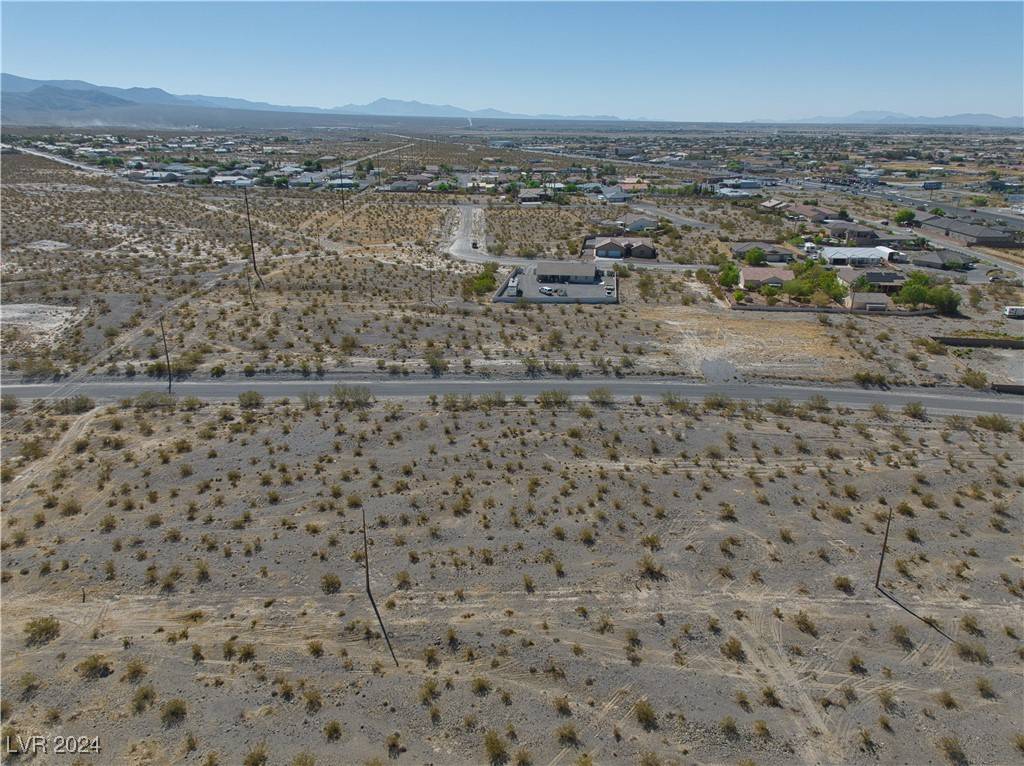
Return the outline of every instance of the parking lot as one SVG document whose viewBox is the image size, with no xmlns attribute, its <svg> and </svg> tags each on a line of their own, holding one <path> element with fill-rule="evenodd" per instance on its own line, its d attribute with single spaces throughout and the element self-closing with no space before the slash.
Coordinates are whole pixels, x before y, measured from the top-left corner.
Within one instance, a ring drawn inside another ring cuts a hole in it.
<svg viewBox="0 0 1024 766">
<path fill-rule="evenodd" d="M 587 284 L 573 283 L 548 283 L 542 284 L 537 281 L 535 264 L 515 268 L 509 278 L 494 295 L 494 302 L 515 302 L 522 300 L 533 303 L 576 303 L 599 304 L 618 302 L 617 278 L 611 271 L 603 271 L 602 283 Z"/>
</svg>

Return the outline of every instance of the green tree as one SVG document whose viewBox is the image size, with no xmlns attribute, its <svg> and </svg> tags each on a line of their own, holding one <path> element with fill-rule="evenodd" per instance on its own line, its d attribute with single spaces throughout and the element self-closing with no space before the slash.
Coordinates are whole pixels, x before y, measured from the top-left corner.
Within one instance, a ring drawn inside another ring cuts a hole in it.
<svg viewBox="0 0 1024 766">
<path fill-rule="evenodd" d="M 926 298 L 926 303 L 935 307 L 944 315 L 954 315 L 958 313 L 958 308 L 962 297 L 948 285 L 940 285 L 929 289 Z"/>
<path fill-rule="evenodd" d="M 739 283 L 740 277 L 740 272 L 737 266 L 730 262 L 722 265 L 719 270 L 718 274 L 719 282 L 722 287 L 729 288 L 735 287 Z"/>
<path fill-rule="evenodd" d="M 748 265 L 755 266 L 760 266 L 767 262 L 766 254 L 763 249 L 758 247 L 759 248 L 753 248 L 746 253 L 745 260 Z"/>
<path fill-rule="evenodd" d="M 893 217 L 894 222 L 900 225 L 907 225 L 913 222 L 916 218 L 916 214 L 913 210 L 907 209 L 901 209 Z"/>
</svg>

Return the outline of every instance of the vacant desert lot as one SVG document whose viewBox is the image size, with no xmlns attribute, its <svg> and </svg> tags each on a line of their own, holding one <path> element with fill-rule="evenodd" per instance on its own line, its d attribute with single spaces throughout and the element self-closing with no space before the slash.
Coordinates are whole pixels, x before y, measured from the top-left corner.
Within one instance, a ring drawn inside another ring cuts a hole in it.
<svg viewBox="0 0 1024 766">
<path fill-rule="evenodd" d="M 21 407 L 5 430 L 3 538 L 3 716 L 8 732 L 99 735 L 104 751 L 82 763 L 263 763 L 356 763 L 832 763 L 1017 762 L 1021 745 L 1021 495 L 1024 479 L 1020 427 L 1000 419 L 938 419 L 920 411 L 849 413 L 819 402 L 797 409 L 781 401 L 758 409 L 715 399 L 698 406 L 668 401 L 610 402 L 597 390 L 590 402 L 469 400 L 363 402 L 357 391 L 341 390 L 339 400 L 249 401 L 229 406 L 145 399 L 99 410 L 79 401 L 43 414 Z M 898 598 L 950 636 L 950 641 L 873 590 L 878 555 L 890 512 L 893 526 L 882 584 Z M 394 665 L 364 592 L 362 514 L 369 525 L 371 583 L 399 662 Z"/>
</svg>

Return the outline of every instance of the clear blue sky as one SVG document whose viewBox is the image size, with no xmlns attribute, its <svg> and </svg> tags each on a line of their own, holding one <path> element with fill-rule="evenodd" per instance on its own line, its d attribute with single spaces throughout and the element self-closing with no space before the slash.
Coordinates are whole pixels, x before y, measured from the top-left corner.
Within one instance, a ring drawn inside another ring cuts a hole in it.
<svg viewBox="0 0 1024 766">
<path fill-rule="evenodd" d="M 594 114 L 681 120 L 785 119 L 879 109 L 925 116 L 984 111 L 1006 116 L 1024 113 L 1024 3 L 861 3 L 389 3 L 26 3 L 2 2 L 2 67 L 5 72 L 41 79 L 82 79 L 102 85 L 160 87 L 171 92 L 240 97 L 277 103 L 326 107 L 387 97 L 529 113 Z"/>
</svg>

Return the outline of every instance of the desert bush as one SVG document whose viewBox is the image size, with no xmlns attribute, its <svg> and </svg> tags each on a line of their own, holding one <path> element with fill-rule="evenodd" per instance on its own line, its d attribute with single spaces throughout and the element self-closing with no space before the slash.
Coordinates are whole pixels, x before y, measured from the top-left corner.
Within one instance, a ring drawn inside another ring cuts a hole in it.
<svg viewBox="0 0 1024 766">
<path fill-rule="evenodd" d="M 76 669 L 83 678 L 87 680 L 94 680 L 106 677 L 110 675 L 112 671 L 109 661 L 103 655 L 95 654 L 88 657 L 81 662 Z"/>
<path fill-rule="evenodd" d="M 239 394 L 238 397 L 239 406 L 243 409 L 256 409 L 262 406 L 263 400 L 263 395 L 256 391 L 251 390 L 249 391 L 245 391 Z"/>
<path fill-rule="evenodd" d="M 187 705 L 185 701 L 179 698 L 175 698 L 165 703 L 161 708 L 160 719 L 163 724 L 168 727 L 176 725 L 183 721 L 187 714 Z"/>
<path fill-rule="evenodd" d="M 43 645 L 57 638 L 60 633 L 60 624 L 56 617 L 49 616 L 47 617 L 35 618 L 29 621 L 25 626 L 24 631 L 26 635 L 26 644 L 30 646 Z"/>
<path fill-rule="evenodd" d="M 338 593 L 341 588 L 341 580 L 337 575 L 331 574 L 324 574 L 321 579 L 321 588 L 324 593 L 329 595 Z"/>
<path fill-rule="evenodd" d="M 730 636 L 724 644 L 720 648 L 721 653 L 728 658 L 737 662 L 744 662 L 746 658 L 745 651 L 741 642 L 734 636 Z"/>
<path fill-rule="evenodd" d="M 639 700 L 634 707 L 634 713 L 639 724 L 647 731 L 652 731 L 658 727 L 658 719 L 654 707 L 646 700 Z"/>
<path fill-rule="evenodd" d="M 484 746 L 488 761 L 496 766 L 503 764 L 508 760 L 508 751 L 506 743 L 496 731 L 492 730 L 488 730 L 484 735 Z"/>
</svg>

